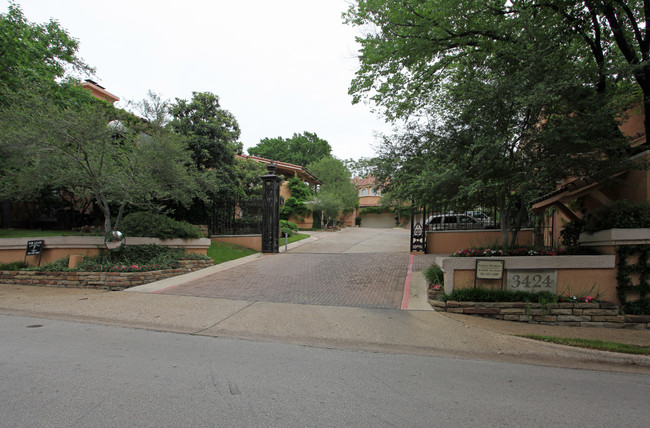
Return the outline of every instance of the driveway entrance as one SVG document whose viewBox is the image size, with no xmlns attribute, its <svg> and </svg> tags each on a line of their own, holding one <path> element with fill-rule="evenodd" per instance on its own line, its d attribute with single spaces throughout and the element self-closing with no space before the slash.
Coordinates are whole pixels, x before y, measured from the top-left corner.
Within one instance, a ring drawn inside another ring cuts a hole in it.
<svg viewBox="0 0 650 428">
<path fill-rule="evenodd" d="M 409 258 L 409 231 L 404 229 L 348 228 L 337 232 L 317 232 L 317 240 L 294 248 L 285 253 L 267 255 L 247 263 L 189 282 L 160 291 L 166 294 L 218 298 L 223 299 L 318 305 L 400 309 Z"/>
</svg>

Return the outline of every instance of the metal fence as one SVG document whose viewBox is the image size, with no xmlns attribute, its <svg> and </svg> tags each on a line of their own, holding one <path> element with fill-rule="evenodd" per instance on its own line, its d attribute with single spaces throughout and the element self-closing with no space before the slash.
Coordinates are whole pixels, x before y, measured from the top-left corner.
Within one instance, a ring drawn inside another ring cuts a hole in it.
<svg viewBox="0 0 650 428">
<path fill-rule="evenodd" d="M 262 224 L 263 204 L 262 197 L 250 197 L 248 198 L 235 198 L 219 202 L 214 204 L 212 214 L 212 233 L 215 235 L 237 235 L 262 234 Z"/>
<path fill-rule="evenodd" d="M 500 217 L 499 212 L 495 208 L 489 209 L 478 207 L 471 210 L 462 210 L 452 207 L 427 207 L 424 211 L 425 225 L 425 229 L 429 231 L 446 230 L 470 230 L 493 229 L 500 228 Z"/>
<path fill-rule="evenodd" d="M 496 207 L 478 207 L 468 210 L 450 206 L 436 206 L 434 207 L 420 207 L 414 214 L 416 222 L 420 221 L 425 230 L 430 232 L 456 230 L 492 230 L 501 229 L 501 214 Z M 534 246 L 550 247 L 559 245 L 557 225 L 553 224 L 552 218 L 529 214 L 521 226 L 521 229 L 532 229 Z"/>
</svg>

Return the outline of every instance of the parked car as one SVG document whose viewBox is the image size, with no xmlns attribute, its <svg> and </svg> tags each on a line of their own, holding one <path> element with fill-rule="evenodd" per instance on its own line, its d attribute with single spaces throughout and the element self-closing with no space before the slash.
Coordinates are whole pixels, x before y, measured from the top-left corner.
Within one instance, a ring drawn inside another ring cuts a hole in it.
<svg viewBox="0 0 650 428">
<path fill-rule="evenodd" d="M 487 227 L 492 227 L 496 225 L 494 220 L 489 216 L 483 212 L 481 211 L 467 211 L 465 214 L 473 218 Z"/>
<path fill-rule="evenodd" d="M 463 230 L 480 229 L 485 228 L 485 225 L 481 222 L 466 214 L 460 214 L 451 213 L 447 214 L 432 215 L 428 218 L 426 224 L 426 230 Z"/>
</svg>

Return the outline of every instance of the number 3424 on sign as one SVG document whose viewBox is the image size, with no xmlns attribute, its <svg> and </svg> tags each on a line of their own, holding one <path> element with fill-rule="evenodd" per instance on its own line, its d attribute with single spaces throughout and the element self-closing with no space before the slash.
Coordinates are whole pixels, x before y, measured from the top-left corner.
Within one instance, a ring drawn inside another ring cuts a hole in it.
<svg viewBox="0 0 650 428">
<path fill-rule="evenodd" d="M 507 270 L 506 286 L 508 290 L 520 290 L 532 292 L 546 291 L 556 293 L 557 287 L 557 270 Z"/>
</svg>

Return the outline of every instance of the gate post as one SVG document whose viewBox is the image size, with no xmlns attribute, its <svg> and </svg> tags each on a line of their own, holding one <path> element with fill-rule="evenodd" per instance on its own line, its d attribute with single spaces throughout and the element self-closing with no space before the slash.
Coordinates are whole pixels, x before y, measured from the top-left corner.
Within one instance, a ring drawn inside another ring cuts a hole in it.
<svg viewBox="0 0 650 428">
<path fill-rule="evenodd" d="M 422 210 L 421 219 L 415 220 L 415 214 L 413 210 L 414 204 L 415 206 L 413 199 L 411 202 L 411 222 L 410 245 L 410 252 L 419 252 L 426 253 L 426 207 L 424 206 L 418 207 L 418 212 L 421 207 Z"/>
<path fill-rule="evenodd" d="M 267 167 L 267 174 L 261 177 L 263 184 L 263 201 L 262 224 L 262 253 L 279 253 L 279 230 L 280 184 L 283 179 L 275 173 L 276 169 L 275 163 L 271 162 Z"/>
</svg>

